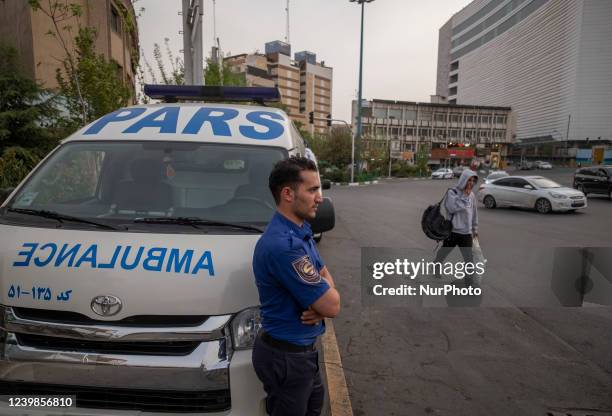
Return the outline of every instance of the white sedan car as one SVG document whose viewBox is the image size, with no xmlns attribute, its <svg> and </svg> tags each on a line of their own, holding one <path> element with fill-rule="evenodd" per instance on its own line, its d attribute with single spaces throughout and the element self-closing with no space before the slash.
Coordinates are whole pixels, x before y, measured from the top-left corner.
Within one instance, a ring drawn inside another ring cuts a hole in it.
<svg viewBox="0 0 612 416">
<path fill-rule="evenodd" d="M 548 170 L 552 169 L 552 165 L 548 162 L 542 161 L 537 161 L 536 164 L 536 168 L 539 169 L 543 169 Z"/>
<path fill-rule="evenodd" d="M 549 179 L 539 176 L 508 176 L 496 180 L 488 184 L 481 185 L 478 192 L 478 199 L 488 209 L 505 206 L 529 208 L 534 208 L 541 213 L 548 213 L 552 211 L 573 211 L 587 207 L 587 197 L 581 192 L 571 188 L 565 187 Z"/>
<path fill-rule="evenodd" d="M 453 179 L 453 171 L 450 169 L 446 168 L 442 168 L 433 172 L 431 176 L 432 179 Z"/>
</svg>

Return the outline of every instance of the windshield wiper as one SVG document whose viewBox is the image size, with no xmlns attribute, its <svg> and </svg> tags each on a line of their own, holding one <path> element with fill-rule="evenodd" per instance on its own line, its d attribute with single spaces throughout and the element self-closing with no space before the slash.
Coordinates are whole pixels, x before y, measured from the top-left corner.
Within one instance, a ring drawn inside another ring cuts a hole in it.
<svg viewBox="0 0 612 416">
<path fill-rule="evenodd" d="M 117 228 L 110 225 L 89 220 L 83 218 L 66 215 L 54 211 L 40 210 L 29 209 L 15 208 L 8 208 L 7 211 L 12 212 L 28 215 L 40 216 L 45 218 L 54 219 L 62 223 L 65 221 L 75 222 L 93 225 L 102 228 L 113 230 L 117 230 Z"/>
<path fill-rule="evenodd" d="M 171 224 L 191 226 L 195 228 L 200 228 L 197 226 L 207 226 L 228 227 L 261 233 L 263 233 L 263 230 L 255 226 L 211 220 L 197 217 L 147 217 L 143 218 L 137 218 L 133 221 L 136 223 L 161 224 Z"/>
</svg>

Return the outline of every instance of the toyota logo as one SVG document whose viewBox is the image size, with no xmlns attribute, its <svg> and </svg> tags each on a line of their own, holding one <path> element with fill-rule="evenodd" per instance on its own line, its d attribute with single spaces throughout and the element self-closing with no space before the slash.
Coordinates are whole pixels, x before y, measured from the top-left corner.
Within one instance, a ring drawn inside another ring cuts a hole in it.
<svg viewBox="0 0 612 416">
<path fill-rule="evenodd" d="M 103 295 L 94 297 L 91 303 L 91 309 L 97 314 L 101 316 L 113 316 L 119 313 L 122 308 L 122 303 L 120 299 L 114 296 L 110 295 Z"/>
</svg>

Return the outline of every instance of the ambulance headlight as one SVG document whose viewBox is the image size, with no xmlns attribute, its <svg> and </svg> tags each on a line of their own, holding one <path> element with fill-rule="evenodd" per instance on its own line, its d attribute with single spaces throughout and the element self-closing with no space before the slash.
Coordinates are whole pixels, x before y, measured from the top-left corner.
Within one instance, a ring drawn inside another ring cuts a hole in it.
<svg viewBox="0 0 612 416">
<path fill-rule="evenodd" d="M 233 319 L 231 325 L 232 337 L 234 349 L 240 350 L 253 348 L 256 337 L 261 327 L 261 317 L 259 307 L 254 307 L 252 308 L 246 309 L 238 313 Z"/>
</svg>

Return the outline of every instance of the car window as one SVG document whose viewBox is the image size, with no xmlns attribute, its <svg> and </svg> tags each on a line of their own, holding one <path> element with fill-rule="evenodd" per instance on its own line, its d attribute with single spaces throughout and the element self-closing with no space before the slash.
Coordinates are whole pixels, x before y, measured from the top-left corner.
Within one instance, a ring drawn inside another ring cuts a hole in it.
<svg viewBox="0 0 612 416">
<path fill-rule="evenodd" d="M 561 187 L 561 185 L 551 180 L 544 178 L 539 178 L 531 179 L 532 183 L 538 188 L 542 189 L 559 188 Z"/>
<path fill-rule="evenodd" d="M 276 147 L 178 142 L 160 142 L 111 141 L 107 142 L 72 142 L 62 145 L 32 176 L 9 203 L 8 207 L 15 208 L 54 211 L 63 214 L 112 222 L 130 221 L 142 217 L 199 217 L 216 221 L 261 224 L 268 222 L 275 210 L 275 201 L 268 187 L 268 176 L 274 164 L 287 156 L 286 151 Z M 41 221 L 35 217 L 23 215 L 23 221 Z"/>
<path fill-rule="evenodd" d="M 496 180 L 492 183 L 497 186 L 504 186 L 509 187 L 507 186 L 512 186 L 512 179 L 503 178 L 501 179 Z"/>
<path fill-rule="evenodd" d="M 512 180 L 512 186 L 516 188 L 524 188 L 525 185 L 529 185 L 529 184 L 526 180 L 522 179 L 516 179 L 516 178 Z"/>
</svg>

